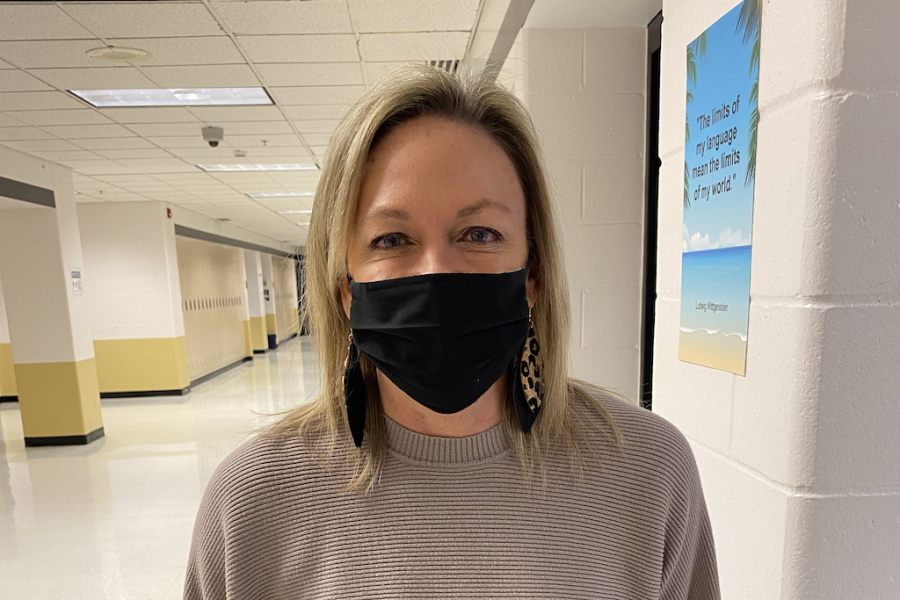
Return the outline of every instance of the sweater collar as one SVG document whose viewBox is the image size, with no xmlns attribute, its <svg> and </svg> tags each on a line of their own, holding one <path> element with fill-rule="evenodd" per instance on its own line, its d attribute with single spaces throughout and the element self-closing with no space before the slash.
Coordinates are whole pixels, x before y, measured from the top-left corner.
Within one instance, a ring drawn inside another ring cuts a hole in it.
<svg viewBox="0 0 900 600">
<path fill-rule="evenodd" d="M 387 444 L 390 449 L 400 455 L 417 462 L 441 465 L 461 465 L 486 461 L 502 455 L 512 448 L 505 432 L 502 423 L 482 433 L 467 437 L 457 438 L 449 438 L 435 437 L 417 433 L 406 428 L 385 416 L 385 429 L 387 437 Z"/>
</svg>

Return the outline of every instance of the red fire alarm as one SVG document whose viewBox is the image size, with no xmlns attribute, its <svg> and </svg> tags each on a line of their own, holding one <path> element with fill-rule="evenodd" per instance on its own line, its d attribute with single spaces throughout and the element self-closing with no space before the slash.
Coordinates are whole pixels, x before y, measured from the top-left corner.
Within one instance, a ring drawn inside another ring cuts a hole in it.
<svg viewBox="0 0 900 600">
<path fill-rule="evenodd" d="M 172 212 L 171 208 L 167 208 L 167 216 L 170 220 L 172 217 Z"/>
</svg>

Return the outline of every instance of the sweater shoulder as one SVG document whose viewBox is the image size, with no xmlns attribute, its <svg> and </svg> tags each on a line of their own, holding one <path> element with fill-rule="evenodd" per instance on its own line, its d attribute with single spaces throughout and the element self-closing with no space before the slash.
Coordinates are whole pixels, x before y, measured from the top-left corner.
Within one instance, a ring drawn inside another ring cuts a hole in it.
<svg viewBox="0 0 900 600">
<path fill-rule="evenodd" d="M 264 434 L 259 434 L 243 443 L 223 459 L 210 478 L 206 493 L 206 503 L 219 505 L 226 511 L 237 509 L 246 502 L 252 502 L 264 495 L 282 488 L 289 482 L 296 484 L 308 479 L 317 468 L 315 459 L 297 437 L 276 437 Z"/>
<path fill-rule="evenodd" d="M 600 389 L 588 389 L 593 402 L 581 399 L 574 403 L 573 411 L 578 420 L 588 423 L 599 423 L 601 427 L 588 427 L 585 434 L 595 443 L 610 449 L 611 444 L 608 425 L 603 420 L 601 408 L 621 433 L 622 445 L 603 453 L 611 458 L 626 463 L 643 477 L 668 480 L 669 484 L 681 488 L 690 487 L 697 478 L 696 462 L 689 442 L 679 429 L 663 417 Z"/>
</svg>

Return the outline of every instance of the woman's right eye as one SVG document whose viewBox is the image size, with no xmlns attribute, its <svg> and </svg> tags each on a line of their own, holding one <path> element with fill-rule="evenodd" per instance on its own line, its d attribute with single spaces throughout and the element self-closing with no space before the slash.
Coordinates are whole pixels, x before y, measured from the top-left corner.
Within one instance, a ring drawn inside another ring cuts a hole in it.
<svg viewBox="0 0 900 600">
<path fill-rule="evenodd" d="M 399 233 L 392 233 L 390 234 L 382 235 L 372 241 L 371 246 L 380 249 L 390 249 L 398 247 L 403 244 L 405 236 Z"/>
</svg>

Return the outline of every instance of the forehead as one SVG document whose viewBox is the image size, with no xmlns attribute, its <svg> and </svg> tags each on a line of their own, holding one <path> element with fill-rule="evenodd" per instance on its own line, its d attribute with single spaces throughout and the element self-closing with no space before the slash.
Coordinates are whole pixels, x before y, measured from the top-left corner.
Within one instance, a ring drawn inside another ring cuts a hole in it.
<svg viewBox="0 0 900 600">
<path fill-rule="evenodd" d="M 369 155 L 364 171 L 359 209 L 364 211 L 378 204 L 412 201 L 419 206 L 426 205 L 433 209 L 450 204 L 454 205 L 485 199 L 506 203 L 524 213 L 524 196 L 515 167 L 505 152 L 490 134 L 475 126 L 442 118 L 429 116 L 412 119 L 397 126 L 378 143 Z"/>
</svg>

